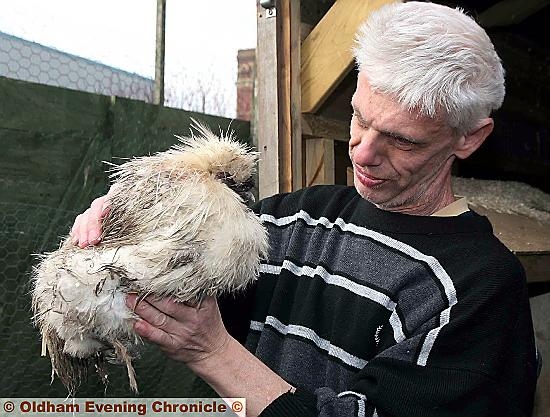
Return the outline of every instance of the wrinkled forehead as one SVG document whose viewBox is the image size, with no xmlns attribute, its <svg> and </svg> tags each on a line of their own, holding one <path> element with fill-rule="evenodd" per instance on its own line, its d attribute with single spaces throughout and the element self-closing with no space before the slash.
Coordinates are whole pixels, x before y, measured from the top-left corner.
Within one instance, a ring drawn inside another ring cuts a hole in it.
<svg viewBox="0 0 550 417">
<path fill-rule="evenodd" d="M 400 129 L 414 130 L 420 133 L 424 132 L 426 136 L 433 136 L 443 133 L 448 134 L 453 131 L 447 122 L 446 115 L 442 112 L 438 112 L 435 117 L 430 117 L 413 108 L 409 109 L 404 105 L 393 95 L 377 91 L 370 85 L 367 74 L 361 70 L 358 75 L 357 86 L 352 98 L 351 104 L 354 111 L 358 113 L 364 120 L 378 129 L 388 129 L 394 131 L 400 131 Z"/>
</svg>

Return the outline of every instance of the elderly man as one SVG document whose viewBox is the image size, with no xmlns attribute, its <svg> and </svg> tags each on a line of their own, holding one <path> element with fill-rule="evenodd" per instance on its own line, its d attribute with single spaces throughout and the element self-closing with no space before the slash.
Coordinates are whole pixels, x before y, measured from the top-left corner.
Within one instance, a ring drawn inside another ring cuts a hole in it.
<svg viewBox="0 0 550 417">
<path fill-rule="evenodd" d="M 137 305 L 136 333 L 159 346 L 169 357 L 183 362 L 224 397 L 246 397 L 249 416 L 530 416 L 536 376 L 536 355 L 524 274 L 518 260 L 494 237 L 488 220 L 469 210 L 464 200 L 455 200 L 451 187 L 452 161 L 469 157 L 494 129 L 490 113 L 501 106 L 504 96 L 504 71 L 486 32 L 460 10 L 429 3 L 411 2 L 386 6 L 373 13 L 359 30 L 354 51 L 359 70 L 357 88 L 353 96 L 349 151 L 354 171 L 355 187 L 321 186 L 264 199 L 255 208 L 269 231 L 271 248 L 256 285 L 237 298 L 219 301 L 207 297 L 198 308 L 150 298 Z M 82 247 L 99 242 L 98 220 L 108 197 L 101 197 L 77 220 L 73 229 L 73 240 Z M 136 298 L 129 295 L 128 304 L 133 307 Z"/>
</svg>

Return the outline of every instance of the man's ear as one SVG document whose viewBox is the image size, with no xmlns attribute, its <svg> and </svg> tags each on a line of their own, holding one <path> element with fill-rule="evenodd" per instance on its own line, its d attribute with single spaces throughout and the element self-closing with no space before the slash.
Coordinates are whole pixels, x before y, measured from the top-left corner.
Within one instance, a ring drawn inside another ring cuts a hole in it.
<svg viewBox="0 0 550 417">
<path fill-rule="evenodd" d="M 492 131 L 494 126 L 494 122 L 492 118 L 486 118 L 481 120 L 476 128 L 472 131 L 466 134 L 460 138 L 456 146 L 454 154 L 458 159 L 466 159 L 481 146 L 487 137 Z"/>
</svg>

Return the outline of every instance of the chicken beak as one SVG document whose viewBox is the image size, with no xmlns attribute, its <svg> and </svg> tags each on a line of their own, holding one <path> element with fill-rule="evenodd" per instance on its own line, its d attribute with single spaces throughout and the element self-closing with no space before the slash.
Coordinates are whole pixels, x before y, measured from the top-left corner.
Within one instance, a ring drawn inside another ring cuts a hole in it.
<svg viewBox="0 0 550 417">
<path fill-rule="evenodd" d="M 256 200 L 254 195 L 253 192 L 249 191 L 244 193 L 243 192 L 243 196 L 246 204 L 256 203 L 255 202 Z"/>
</svg>

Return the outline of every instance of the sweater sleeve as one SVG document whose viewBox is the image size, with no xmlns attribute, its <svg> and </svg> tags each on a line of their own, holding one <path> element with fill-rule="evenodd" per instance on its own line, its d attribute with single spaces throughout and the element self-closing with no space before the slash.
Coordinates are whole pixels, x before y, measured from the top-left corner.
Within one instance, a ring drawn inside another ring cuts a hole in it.
<svg viewBox="0 0 550 417">
<path fill-rule="evenodd" d="M 502 388 L 502 381 L 497 381 L 478 371 L 453 367 L 441 368 L 433 366 L 420 366 L 389 358 L 375 358 L 358 375 L 356 383 L 348 390 L 337 393 L 325 387 L 309 392 L 298 389 L 295 394 L 285 393 L 266 408 L 260 416 L 267 417 L 292 417 L 318 416 L 322 417 L 369 416 L 421 417 L 490 416 L 527 417 L 531 415 L 531 405 L 515 403 Z M 528 392 L 532 403 L 533 387 L 532 381 L 523 387 L 515 381 L 506 381 L 521 391 Z M 511 365 L 505 361 L 502 366 Z"/>
<path fill-rule="evenodd" d="M 490 278 L 482 290 L 461 292 L 464 299 L 450 310 L 449 322 L 443 325 L 439 320 L 431 320 L 406 339 L 381 351 L 358 372 L 354 382 L 340 392 L 324 387 L 318 388 L 313 392 L 297 389 L 296 393 L 283 394 L 263 411 L 261 417 L 310 416 L 332 417 L 337 416 L 433 417 L 480 416 L 526 417 L 531 415 L 536 378 L 536 357 L 533 331 L 524 278 L 520 272 L 520 276 L 503 281 L 497 286 Z M 435 340 L 425 363 L 419 357 L 419 352 L 409 352 L 410 346 L 418 345 L 412 339 L 420 339 L 423 347 Z"/>
<path fill-rule="evenodd" d="M 218 298 L 218 303 L 223 322 L 229 334 L 236 339 L 239 343 L 244 344 L 249 330 L 251 313 L 253 305 L 256 285 L 254 282 L 244 290 L 236 294 L 225 294 Z"/>
</svg>

